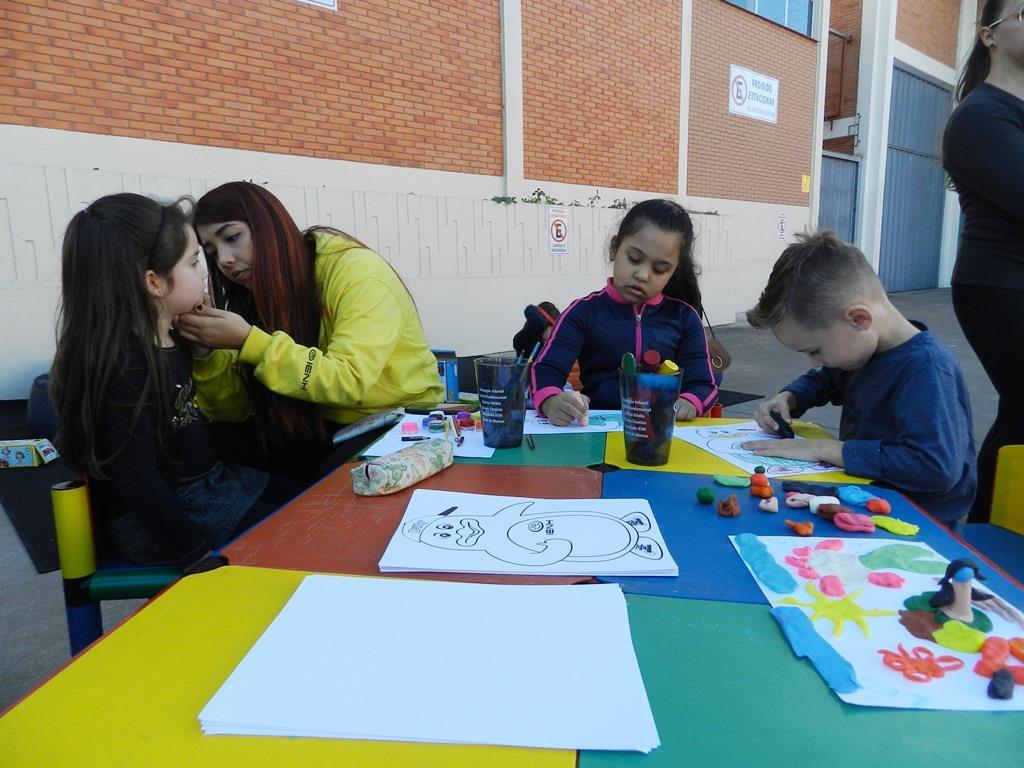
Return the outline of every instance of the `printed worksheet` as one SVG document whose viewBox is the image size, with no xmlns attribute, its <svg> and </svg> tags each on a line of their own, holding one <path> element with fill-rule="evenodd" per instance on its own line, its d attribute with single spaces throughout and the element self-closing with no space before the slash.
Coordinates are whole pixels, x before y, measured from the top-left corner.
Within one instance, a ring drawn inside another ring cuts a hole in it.
<svg viewBox="0 0 1024 768">
<path fill-rule="evenodd" d="M 589 419 L 587 426 L 581 426 L 575 422 L 567 426 L 553 426 L 545 417 L 535 410 L 527 410 L 524 425 L 524 433 L 538 435 L 557 435 L 587 433 L 622 432 L 622 420 L 621 411 L 593 409 L 588 412 Z"/>
<path fill-rule="evenodd" d="M 417 489 L 379 565 L 381 571 L 416 571 L 551 575 L 678 575 L 678 569 L 659 530 L 648 502 L 643 499 L 536 499 Z"/>
<path fill-rule="evenodd" d="M 718 426 L 698 426 L 690 427 L 675 425 L 673 433 L 674 437 L 696 446 L 738 467 L 748 474 L 753 473 L 756 466 L 764 466 L 768 477 L 778 477 L 839 471 L 837 467 L 824 463 L 764 456 L 759 456 L 742 448 L 743 444 L 752 440 L 779 439 L 777 435 L 767 433 L 761 430 L 754 421 Z"/>
</svg>

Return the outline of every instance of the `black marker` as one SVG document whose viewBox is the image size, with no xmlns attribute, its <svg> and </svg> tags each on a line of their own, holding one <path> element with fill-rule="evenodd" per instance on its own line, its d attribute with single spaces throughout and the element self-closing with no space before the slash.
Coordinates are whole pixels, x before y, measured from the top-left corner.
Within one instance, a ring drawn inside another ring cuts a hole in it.
<svg viewBox="0 0 1024 768">
<path fill-rule="evenodd" d="M 427 436 L 402 436 L 400 441 L 407 442 L 422 441 L 432 439 Z"/>
<path fill-rule="evenodd" d="M 775 410 L 771 410 L 770 415 L 778 427 L 777 432 L 780 437 L 786 439 L 791 439 L 795 438 L 795 433 L 789 424 L 784 420 L 779 412 Z"/>
</svg>

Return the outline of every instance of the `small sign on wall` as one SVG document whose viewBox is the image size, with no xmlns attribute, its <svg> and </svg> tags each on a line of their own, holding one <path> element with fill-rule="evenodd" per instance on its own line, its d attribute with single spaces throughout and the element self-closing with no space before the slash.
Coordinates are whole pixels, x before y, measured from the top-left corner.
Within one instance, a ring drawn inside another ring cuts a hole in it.
<svg viewBox="0 0 1024 768">
<path fill-rule="evenodd" d="M 569 233 L 567 209 L 563 207 L 548 207 L 549 238 L 549 255 L 567 255 L 569 251 Z"/>
<path fill-rule="evenodd" d="M 785 240 L 787 235 L 787 225 L 786 214 L 782 212 L 777 213 L 776 234 L 776 239 L 781 240 Z"/>
<path fill-rule="evenodd" d="M 734 65 L 730 65 L 729 112 L 759 120 L 776 124 L 778 115 L 779 80 Z"/>
</svg>

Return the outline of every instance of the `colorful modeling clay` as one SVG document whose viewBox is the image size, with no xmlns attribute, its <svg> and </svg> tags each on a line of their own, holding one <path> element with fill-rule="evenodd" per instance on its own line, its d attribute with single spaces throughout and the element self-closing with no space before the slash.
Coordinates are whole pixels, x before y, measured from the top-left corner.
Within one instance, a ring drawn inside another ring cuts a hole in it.
<svg viewBox="0 0 1024 768">
<path fill-rule="evenodd" d="M 763 499 L 758 504 L 758 508 L 762 511 L 772 513 L 777 513 L 779 509 L 778 499 L 775 496 Z"/>
<path fill-rule="evenodd" d="M 708 505 L 714 503 L 715 499 L 715 493 L 711 488 L 703 487 L 697 490 L 697 498 L 700 503 Z"/>
<path fill-rule="evenodd" d="M 898 652 L 883 650 L 878 651 L 883 657 L 882 661 L 889 668 L 901 673 L 908 681 L 926 683 L 932 680 L 944 677 L 946 671 L 952 671 L 960 669 L 964 666 L 964 661 L 956 657 L 946 655 L 935 657 L 931 650 L 921 646 L 915 647 L 909 654 L 902 644 L 897 644 Z"/>
<path fill-rule="evenodd" d="M 791 492 L 786 495 L 785 503 L 787 507 L 794 508 L 806 508 L 809 506 L 809 502 L 811 495 L 803 493 Z"/>
<path fill-rule="evenodd" d="M 950 620 L 933 633 L 933 641 L 942 646 L 952 650 L 967 653 L 975 653 L 981 649 L 986 640 L 986 636 L 983 632 L 970 628 L 962 622 L 955 620 Z"/>
<path fill-rule="evenodd" d="M 806 522 L 802 521 L 797 522 L 786 519 L 784 523 L 794 531 L 797 535 L 805 537 L 811 536 L 813 533 L 813 522 L 807 521 Z"/>
<path fill-rule="evenodd" d="M 832 496 L 837 496 L 837 486 L 833 486 L 790 480 L 784 480 L 782 484 L 783 491 L 787 493 L 801 493 L 809 495 Z"/>
<path fill-rule="evenodd" d="M 823 504 L 839 504 L 839 499 L 834 496 L 811 496 L 808 500 L 808 505 L 812 514 L 817 514 L 818 507 Z"/>
<path fill-rule="evenodd" d="M 833 636 L 840 636 L 848 620 L 860 627 L 865 637 L 870 637 L 866 617 L 897 615 L 895 611 L 880 609 L 866 609 L 854 602 L 863 590 L 858 589 L 839 599 L 832 600 L 817 590 L 812 582 L 807 582 L 805 588 L 812 597 L 812 603 L 803 603 L 791 597 L 783 598 L 780 603 L 812 608 L 810 618 L 811 622 L 821 617 L 833 621 Z"/>
<path fill-rule="evenodd" d="M 1024 686 L 1024 666 L 1018 665 L 1007 665 L 1006 662 L 1010 653 L 1010 644 L 1006 639 L 995 636 L 987 638 L 980 647 L 982 658 L 975 665 L 974 672 L 984 677 L 991 677 L 998 671 L 1002 669 L 1009 671 L 1016 683 Z"/>
<path fill-rule="evenodd" d="M 852 505 L 865 505 L 867 502 L 876 497 L 857 486 L 842 486 L 838 488 L 837 495 L 842 503 Z"/>
<path fill-rule="evenodd" d="M 868 581 L 874 585 L 886 588 L 897 588 L 902 587 L 906 580 L 905 578 L 896 574 L 888 572 L 872 572 L 868 574 Z"/>
<path fill-rule="evenodd" d="M 731 487 L 744 488 L 750 485 L 749 477 L 742 477 L 723 475 L 714 475 L 714 482 L 720 485 Z"/>
<path fill-rule="evenodd" d="M 732 494 L 726 500 L 718 502 L 718 512 L 719 516 L 732 517 L 740 516 L 741 510 L 736 494 Z"/>
<path fill-rule="evenodd" d="M 751 484 L 749 491 L 751 496 L 765 499 L 770 498 L 774 495 L 770 484 L 760 485 Z"/>
<path fill-rule="evenodd" d="M 796 588 L 797 582 L 787 570 L 778 564 L 765 545 L 758 537 L 750 533 L 744 533 L 735 537 L 735 541 L 742 559 L 746 562 L 757 579 L 774 592 L 782 594 L 791 594 Z"/>
<path fill-rule="evenodd" d="M 846 508 L 837 504 L 820 504 L 817 509 L 817 515 L 822 519 L 829 522 L 832 522 L 837 514 L 844 511 L 850 511 Z"/>
<path fill-rule="evenodd" d="M 870 517 L 856 513 L 847 511 L 837 513 L 834 517 L 832 521 L 836 526 L 842 530 L 853 532 L 873 533 L 875 529 L 874 523 Z"/>
<path fill-rule="evenodd" d="M 887 500 L 879 498 L 875 498 L 868 501 L 866 506 L 869 512 L 878 515 L 885 515 L 891 513 L 891 506 Z"/>
<path fill-rule="evenodd" d="M 822 593 L 831 597 L 842 597 L 845 593 L 845 589 L 841 580 L 837 575 L 828 575 L 821 578 L 819 583 Z"/>
<path fill-rule="evenodd" d="M 1008 700 L 1013 698 L 1013 691 L 1015 682 L 1012 674 L 1009 670 L 1004 668 L 999 670 L 994 673 L 987 688 L 987 695 L 991 698 L 999 700 Z"/>
<path fill-rule="evenodd" d="M 915 536 L 919 531 L 921 527 L 906 522 L 896 518 L 887 517 L 882 515 L 876 515 L 871 518 L 876 527 L 886 530 L 894 534 L 902 536 Z"/>
</svg>

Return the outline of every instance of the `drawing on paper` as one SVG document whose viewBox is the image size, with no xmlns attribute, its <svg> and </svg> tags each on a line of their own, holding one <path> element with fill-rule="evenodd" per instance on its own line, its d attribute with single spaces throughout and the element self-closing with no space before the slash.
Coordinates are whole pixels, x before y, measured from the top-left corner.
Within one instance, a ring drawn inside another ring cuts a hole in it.
<svg viewBox="0 0 1024 768">
<path fill-rule="evenodd" d="M 760 456 L 742 448 L 743 443 L 755 440 L 777 439 L 778 435 L 771 435 L 759 429 L 754 421 L 740 424 L 725 425 L 718 427 L 675 427 L 674 436 L 700 448 L 750 473 L 758 466 L 764 466 L 767 476 L 785 476 L 836 471 L 835 467 L 825 463 L 772 457 Z"/>
<path fill-rule="evenodd" d="M 994 694 L 996 675 L 1012 678 L 1013 685 L 1024 686 L 1024 614 L 985 584 L 986 576 L 975 562 L 965 558 L 948 561 L 923 542 L 907 543 L 878 538 L 865 539 L 827 538 L 758 537 L 749 536 L 732 538 L 735 546 L 772 607 L 794 606 L 804 613 L 816 633 L 853 668 L 858 689 L 836 693 L 846 702 L 859 705 L 926 709 L 973 710 L 1024 710 L 1022 697 L 1002 698 Z M 791 595 L 791 584 L 761 577 L 766 566 L 785 569 L 791 577 L 805 580 L 801 595 Z M 861 630 L 844 631 L 853 623 Z"/>
<path fill-rule="evenodd" d="M 549 565 L 562 561 L 579 562 L 611 561 L 631 553 L 650 560 L 660 560 L 664 551 L 658 541 L 640 534 L 652 530 L 648 515 L 637 511 L 620 518 L 594 511 L 579 511 L 529 512 L 535 502 L 523 502 L 504 507 L 492 516 L 473 514 L 456 514 L 457 507 L 450 508 L 436 515 L 415 519 L 404 524 L 402 533 L 409 538 L 429 546 L 458 551 L 482 550 L 492 557 L 507 563 L 536 566 Z"/>
</svg>

